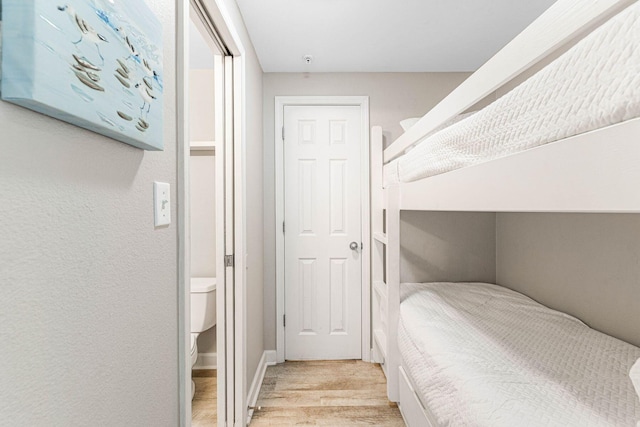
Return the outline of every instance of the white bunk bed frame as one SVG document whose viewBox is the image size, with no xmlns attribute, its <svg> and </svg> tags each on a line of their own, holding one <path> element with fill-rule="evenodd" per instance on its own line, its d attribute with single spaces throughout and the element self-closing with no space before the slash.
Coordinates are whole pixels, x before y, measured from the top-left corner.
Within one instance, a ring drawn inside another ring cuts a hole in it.
<svg viewBox="0 0 640 427">
<path fill-rule="evenodd" d="M 402 183 L 383 189 L 383 168 L 445 122 L 465 111 L 515 78 L 569 43 L 582 38 L 637 0 L 558 0 L 555 4 L 404 134 L 383 151 L 382 127 L 372 127 L 372 292 L 373 351 L 374 361 L 379 362 L 388 378 L 388 399 L 398 403 L 407 424 L 413 426 L 437 426 L 428 408 L 424 408 L 403 368 L 397 344 L 397 334 L 400 299 L 400 210 L 503 212 L 564 212 L 639 213 L 640 206 L 640 118 L 631 120 L 487 162 L 409 183 Z"/>
</svg>

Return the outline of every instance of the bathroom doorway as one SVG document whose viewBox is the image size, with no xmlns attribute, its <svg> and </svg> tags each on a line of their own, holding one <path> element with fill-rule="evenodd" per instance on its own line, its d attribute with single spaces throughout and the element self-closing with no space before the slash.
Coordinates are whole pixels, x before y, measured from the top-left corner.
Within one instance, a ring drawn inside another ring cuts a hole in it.
<svg viewBox="0 0 640 427">
<path fill-rule="evenodd" d="M 212 426 L 218 423 L 218 397 L 217 329 L 224 329 L 224 316 L 217 322 L 217 271 L 224 272 L 224 266 L 219 264 L 217 252 L 224 253 L 224 246 L 217 236 L 224 238 L 224 225 L 218 219 L 223 217 L 224 200 L 218 200 L 220 194 L 224 194 L 224 188 L 218 186 L 224 177 L 215 178 L 219 171 L 224 169 L 223 160 L 215 150 L 224 139 L 224 47 L 214 42 L 196 8 L 192 7 L 190 15 L 189 42 L 189 142 L 190 244 L 191 337 L 190 355 L 192 366 L 192 426 Z M 224 382 L 220 375 L 220 383 Z"/>
<path fill-rule="evenodd" d="M 239 211 L 235 202 L 236 192 L 234 175 L 235 167 L 234 108 L 237 103 L 234 98 L 234 51 L 230 50 L 218 31 L 220 16 L 215 3 L 204 0 L 191 0 L 190 4 L 178 4 L 180 20 L 178 27 L 178 139 L 179 175 L 182 181 L 179 190 L 179 222 L 181 302 L 180 367 L 181 425 L 190 426 L 234 425 L 237 385 L 236 362 L 234 293 L 238 275 L 233 262 L 237 222 L 234 217 Z"/>
</svg>

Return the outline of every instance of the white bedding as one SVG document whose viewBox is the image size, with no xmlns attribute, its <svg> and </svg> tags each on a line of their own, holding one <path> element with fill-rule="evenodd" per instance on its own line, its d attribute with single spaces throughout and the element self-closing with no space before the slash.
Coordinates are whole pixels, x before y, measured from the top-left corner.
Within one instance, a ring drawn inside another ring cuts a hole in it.
<svg viewBox="0 0 640 427">
<path fill-rule="evenodd" d="M 637 394 L 640 400 L 640 359 L 638 359 L 631 369 L 629 376 L 633 384 Z"/>
<path fill-rule="evenodd" d="M 640 116 L 640 3 L 636 3 L 595 31 L 558 59 L 516 88 L 476 114 L 428 137 L 406 154 L 385 167 L 384 186 L 400 182 L 409 182 L 490 160 L 617 123 Z"/>
<path fill-rule="evenodd" d="M 404 366 L 425 406 L 429 408 L 440 425 L 461 426 L 635 426 L 640 419 L 640 402 L 629 377 L 630 368 L 640 356 L 639 348 L 593 330 L 573 317 L 547 308 L 520 294 L 495 285 L 479 283 L 402 284 L 398 342 Z"/>
</svg>

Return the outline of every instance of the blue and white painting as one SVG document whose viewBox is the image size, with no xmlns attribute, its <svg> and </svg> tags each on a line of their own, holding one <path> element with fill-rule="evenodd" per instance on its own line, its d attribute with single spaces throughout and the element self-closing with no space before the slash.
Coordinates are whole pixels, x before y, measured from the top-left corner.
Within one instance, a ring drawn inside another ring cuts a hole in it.
<svg viewBox="0 0 640 427">
<path fill-rule="evenodd" d="M 143 0 L 2 0 L 2 99 L 91 130 L 137 147 L 149 150 L 163 150 L 163 114 L 162 25 Z"/>
</svg>

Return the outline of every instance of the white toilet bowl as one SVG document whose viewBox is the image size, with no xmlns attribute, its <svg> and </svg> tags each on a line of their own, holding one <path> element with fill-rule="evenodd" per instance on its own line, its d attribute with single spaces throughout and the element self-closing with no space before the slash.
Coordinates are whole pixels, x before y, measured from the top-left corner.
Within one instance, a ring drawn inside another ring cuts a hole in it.
<svg viewBox="0 0 640 427">
<path fill-rule="evenodd" d="M 216 325 L 216 278 L 191 278 L 190 308 L 191 310 L 191 333 L 201 333 Z"/>
<path fill-rule="evenodd" d="M 191 366 L 193 367 L 196 363 L 198 354 L 197 343 L 197 339 L 200 333 L 212 328 L 216 323 L 216 278 L 191 278 L 191 295 L 190 299 L 191 307 Z M 195 384 L 192 380 L 192 399 L 195 393 Z"/>
<path fill-rule="evenodd" d="M 192 368 L 194 366 L 197 360 L 198 355 L 197 338 L 199 334 L 197 333 L 191 333 L 191 344 L 190 349 L 191 363 Z M 192 379 L 191 386 L 191 390 L 192 400 L 195 394 L 195 383 Z"/>
<path fill-rule="evenodd" d="M 197 360 L 198 353 L 197 342 L 198 333 L 192 333 L 191 336 L 191 345 L 190 349 L 191 361 L 192 368 L 195 364 Z"/>
</svg>

